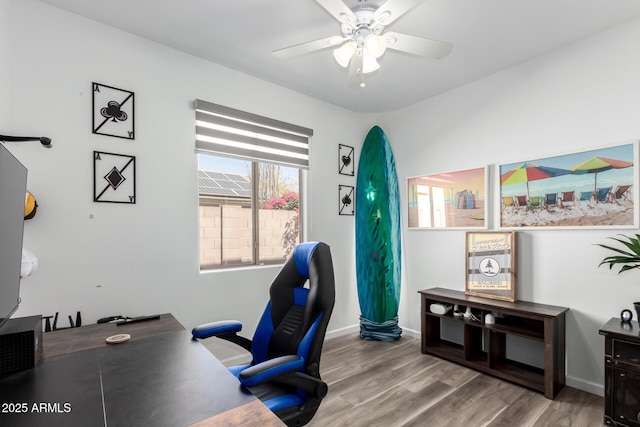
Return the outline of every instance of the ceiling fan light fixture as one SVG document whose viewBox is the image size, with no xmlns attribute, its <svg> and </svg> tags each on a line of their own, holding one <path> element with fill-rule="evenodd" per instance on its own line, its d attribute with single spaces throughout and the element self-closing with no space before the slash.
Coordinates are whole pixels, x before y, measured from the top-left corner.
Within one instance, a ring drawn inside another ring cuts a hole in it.
<svg viewBox="0 0 640 427">
<path fill-rule="evenodd" d="M 374 58 L 378 58 L 384 54 L 386 50 L 387 44 L 385 38 L 381 36 L 370 34 L 365 38 L 364 42 L 364 46 L 368 54 L 372 55 Z"/>
<path fill-rule="evenodd" d="M 387 27 L 418 4 L 422 0 L 314 0 L 340 23 L 340 35 L 316 40 L 283 48 L 272 52 L 273 56 L 282 59 L 290 58 L 310 52 L 331 48 L 335 61 L 343 68 L 348 69 L 350 84 L 356 79 L 360 79 L 360 86 L 365 87 L 364 76 L 377 70 L 381 67 L 378 61 L 388 49 L 426 58 L 441 59 L 448 55 L 452 48 L 452 44 L 402 33 L 388 32 Z"/>
<path fill-rule="evenodd" d="M 362 70 L 363 74 L 371 73 L 371 72 L 375 71 L 380 68 L 380 64 L 377 62 L 376 58 L 368 54 L 364 54 L 362 60 L 363 58 L 363 63 Z"/>
<path fill-rule="evenodd" d="M 351 42 L 347 42 L 342 46 L 334 50 L 333 54 L 335 59 L 338 64 L 344 68 L 348 67 L 350 61 L 356 50 L 355 45 Z"/>
</svg>

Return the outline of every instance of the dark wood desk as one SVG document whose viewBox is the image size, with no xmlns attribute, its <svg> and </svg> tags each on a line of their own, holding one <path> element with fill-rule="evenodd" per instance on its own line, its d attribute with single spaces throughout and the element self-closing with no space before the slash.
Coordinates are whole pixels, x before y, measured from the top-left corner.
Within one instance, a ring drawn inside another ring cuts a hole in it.
<svg viewBox="0 0 640 427">
<path fill-rule="evenodd" d="M 119 334 L 131 334 L 131 341 L 142 339 L 172 332 L 185 330 L 184 326 L 180 323 L 170 313 L 160 315 L 160 319 L 118 325 L 113 323 L 86 325 L 79 328 L 62 329 L 49 332 L 43 334 L 43 358 L 66 354 L 91 349 L 108 346 L 105 340 L 107 337 Z"/>
<path fill-rule="evenodd" d="M 223 365 L 170 315 L 163 315 L 160 320 L 119 326 L 112 324 L 96 325 L 47 333 L 44 339 L 44 359 L 33 369 L 18 372 L 0 379 L 0 426 L 83 426 L 187 426 L 214 420 L 213 425 L 249 425 L 284 426 L 282 422 L 251 394 L 244 391 Z M 104 338 L 118 333 L 132 334 L 132 339 L 124 344 L 107 345 Z"/>
</svg>

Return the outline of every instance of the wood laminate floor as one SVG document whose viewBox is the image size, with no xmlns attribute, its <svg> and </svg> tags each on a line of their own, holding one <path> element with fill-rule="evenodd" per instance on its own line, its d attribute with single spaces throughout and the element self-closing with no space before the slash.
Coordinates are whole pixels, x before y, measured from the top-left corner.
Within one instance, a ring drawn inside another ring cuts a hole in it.
<svg viewBox="0 0 640 427">
<path fill-rule="evenodd" d="M 432 356 L 421 354 L 419 340 L 407 335 L 394 342 L 365 341 L 353 334 L 325 340 L 321 362 L 321 376 L 329 384 L 329 392 L 309 426 L 313 427 L 362 426 L 400 427 L 419 426 L 462 426 L 466 427 L 485 426 L 499 427 L 506 426 L 573 426 L 586 427 L 603 425 L 604 402 L 602 397 L 568 387 L 564 388 L 554 401 L 547 399 L 541 394 Z"/>
</svg>

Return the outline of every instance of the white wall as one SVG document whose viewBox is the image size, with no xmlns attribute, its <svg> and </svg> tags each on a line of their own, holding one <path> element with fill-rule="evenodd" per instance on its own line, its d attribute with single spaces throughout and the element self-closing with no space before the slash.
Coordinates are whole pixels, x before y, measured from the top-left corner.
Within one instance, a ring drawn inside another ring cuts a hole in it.
<svg viewBox="0 0 640 427">
<path fill-rule="evenodd" d="M 3 38 L 7 34 L 11 41 L 0 45 L 3 55 L 0 78 L 3 102 L 2 133 L 52 137 L 54 147 L 48 151 L 37 143 L 5 144 L 29 168 L 29 188 L 40 205 L 35 219 L 25 222 L 25 246 L 39 257 L 39 270 L 22 281 L 20 309 L 15 316 L 61 314 L 59 326 L 68 326 L 67 317 L 81 310 L 85 323 L 93 323 L 100 317 L 119 314 L 132 316 L 171 312 L 188 328 L 203 322 L 232 318 L 243 321 L 246 335 L 251 336 L 268 296 L 268 287 L 278 268 L 267 267 L 198 273 L 198 243 L 197 161 L 194 153 L 195 115 L 191 101 L 199 98 L 314 129 L 307 199 L 307 240 L 323 240 L 332 247 L 337 283 L 336 307 L 329 328 L 335 331 L 358 323 L 354 273 L 353 217 L 338 217 L 337 185 L 351 183 L 336 172 L 338 143 L 353 145 L 367 133 L 364 117 L 336 107 L 31 0 L 0 0 Z M 92 85 L 94 81 L 135 92 L 135 141 L 91 134 Z M 93 203 L 93 150 L 136 156 L 136 205 Z M 6 93 L 6 76 L 10 74 L 10 92 Z"/>
<path fill-rule="evenodd" d="M 8 67 L 0 67 L 0 129 L 3 129 L 8 121 L 7 117 L 9 110 L 9 97 L 5 94 L 9 93 L 11 87 L 10 76 Z M 0 3 L 0 58 L 9 58 L 9 5 L 8 1 L 2 0 Z"/>
<path fill-rule="evenodd" d="M 381 117 L 380 121 L 394 147 L 406 218 L 406 178 L 413 176 L 544 157 L 637 139 L 640 135 L 640 53 L 636 43 L 640 38 L 640 21 L 634 21 L 406 109 Z M 603 338 L 598 333 L 599 328 L 612 317 L 617 317 L 623 308 L 632 308 L 632 302 L 640 299 L 639 276 L 634 271 L 619 276 L 605 268 L 596 268 L 606 252 L 594 245 L 617 233 L 630 233 L 638 230 L 592 230 L 528 230 L 519 232 L 518 272 L 517 295 L 519 299 L 570 307 L 567 317 L 567 383 L 575 387 L 603 394 Z M 418 290 L 438 286 L 464 291 L 464 231 L 418 231 L 404 229 L 405 276 L 400 317 L 407 329 L 420 330 Z"/>
</svg>

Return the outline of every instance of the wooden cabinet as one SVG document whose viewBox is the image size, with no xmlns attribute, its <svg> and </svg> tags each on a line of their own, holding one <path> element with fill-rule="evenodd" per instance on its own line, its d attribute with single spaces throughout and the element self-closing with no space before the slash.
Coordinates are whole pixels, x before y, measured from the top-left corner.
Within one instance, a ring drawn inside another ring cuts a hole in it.
<svg viewBox="0 0 640 427">
<path fill-rule="evenodd" d="M 565 313 L 568 308 L 521 301 L 513 302 L 490 299 L 467 295 L 463 292 L 440 288 L 421 290 L 421 335 L 422 353 L 431 354 L 543 393 L 548 399 L 554 399 L 565 384 Z M 542 352 L 543 366 L 539 367 L 508 358 L 508 336 L 512 336 L 539 343 Z M 430 312 L 431 304 L 438 304 L 458 305 L 463 312 L 469 306 L 477 320 L 454 316 L 452 310 L 443 315 Z M 462 342 L 458 343 L 446 338 L 442 331 L 448 326 L 462 328 Z M 495 316 L 495 323 L 487 324 L 483 321 L 489 312 Z"/>
<path fill-rule="evenodd" d="M 614 426 L 640 426 L 640 325 L 635 321 L 624 323 L 618 318 L 612 318 L 599 330 L 600 334 L 605 336 L 604 362 L 605 372 L 605 401 L 604 424 Z"/>
</svg>

